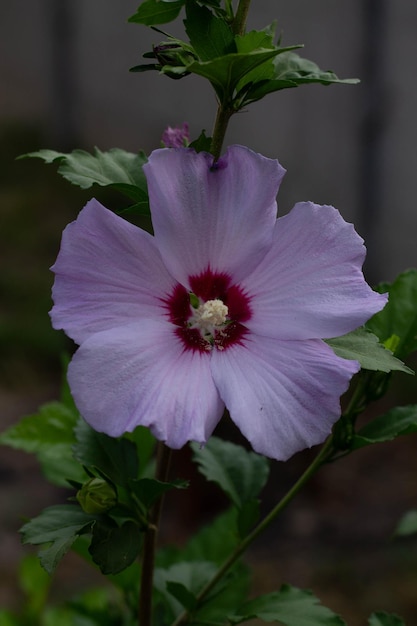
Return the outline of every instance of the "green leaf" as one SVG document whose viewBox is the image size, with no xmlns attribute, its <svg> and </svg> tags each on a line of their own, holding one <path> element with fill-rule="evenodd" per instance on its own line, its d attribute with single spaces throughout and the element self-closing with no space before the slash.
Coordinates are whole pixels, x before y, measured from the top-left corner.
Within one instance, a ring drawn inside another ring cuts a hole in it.
<svg viewBox="0 0 417 626">
<path fill-rule="evenodd" d="M 264 65 L 259 68 L 259 74 L 248 76 L 246 79 L 252 83 L 248 89 L 243 102 L 247 104 L 260 100 L 266 95 L 282 89 L 298 87 L 302 84 L 317 83 L 328 85 L 333 83 L 346 84 L 356 84 L 360 81 L 356 79 L 339 79 L 332 71 L 323 71 L 312 61 L 305 59 L 290 51 L 285 51 L 271 62 Z M 237 89 L 241 89 L 244 85 L 239 85 Z"/>
<path fill-rule="evenodd" d="M 231 99 L 240 81 L 250 73 L 255 68 L 259 66 L 268 60 L 282 53 L 284 49 L 276 49 L 270 50 L 257 50 L 249 54 L 243 53 L 233 53 L 205 62 L 193 62 L 187 66 L 187 70 L 191 72 L 207 78 L 213 86 L 221 102 L 226 102 Z"/>
<path fill-rule="evenodd" d="M 158 555 L 158 565 L 168 566 L 178 561 L 211 561 L 218 565 L 222 564 L 238 544 L 240 540 L 237 528 L 237 512 L 235 508 L 232 508 L 217 517 L 211 522 L 205 526 L 196 534 L 192 537 L 186 545 L 180 548 L 174 548 L 171 546 L 166 550 L 162 550 Z"/>
<path fill-rule="evenodd" d="M 17 424 L 11 427 L 0 435 L 0 443 L 31 453 L 45 452 L 52 446 L 64 444 L 72 444 L 75 440 L 73 431 L 79 416 L 60 402 L 51 402 L 40 407 L 39 412 L 35 414 L 25 417 Z"/>
<path fill-rule="evenodd" d="M 174 583 L 182 585 L 188 591 L 189 597 L 197 594 L 212 577 L 215 573 L 217 568 L 213 563 L 200 561 L 195 561 L 191 562 L 183 562 L 177 563 L 166 569 L 160 568 L 156 568 L 154 574 L 154 586 L 174 616 L 178 615 L 182 609 L 182 603 L 168 590 L 168 583 Z"/>
<path fill-rule="evenodd" d="M 129 18 L 127 22 L 138 23 L 150 26 L 167 23 L 175 20 L 179 14 L 182 7 L 185 3 L 185 0 L 170 1 L 152 0 L 145 0 L 139 7 L 136 13 Z"/>
<path fill-rule="evenodd" d="M 40 565 L 39 560 L 34 554 L 28 554 L 22 560 L 19 566 L 19 580 L 21 588 L 26 594 L 25 612 L 29 622 L 31 618 L 36 620 L 36 616 L 39 616 L 45 605 L 51 583 L 51 578 Z"/>
<path fill-rule="evenodd" d="M 134 605 L 137 596 L 138 582 L 141 577 L 141 566 L 137 559 L 128 567 L 117 574 L 113 575 L 109 575 L 109 580 L 118 588 L 123 591 L 123 593 L 127 599 L 131 599 L 132 605 Z"/>
<path fill-rule="evenodd" d="M 406 626 L 404 621 L 399 617 L 393 614 L 389 614 L 384 612 L 377 612 L 372 614 L 368 622 L 369 626 Z"/>
<path fill-rule="evenodd" d="M 141 503 L 148 510 L 158 498 L 166 492 L 174 488 L 179 489 L 183 489 L 188 487 L 188 483 L 185 481 L 163 482 L 155 479 L 147 478 L 140 479 L 130 482 L 130 486 L 133 492 Z"/>
<path fill-rule="evenodd" d="M 287 626 L 346 626 L 343 620 L 329 609 L 320 605 L 319 600 L 309 591 L 298 589 L 289 585 L 283 585 L 279 591 L 261 596 L 245 604 L 240 611 L 241 615 L 230 617 L 231 623 L 236 624 L 256 618 L 269 622 L 279 622 Z"/>
<path fill-rule="evenodd" d="M 210 152 L 212 138 L 205 135 L 205 130 L 202 130 L 202 131 L 198 138 L 192 142 L 191 142 L 189 147 L 194 149 L 197 153 L 200 152 Z"/>
<path fill-rule="evenodd" d="M 213 589 L 196 612 L 193 621 L 194 626 L 202 624 L 225 624 L 227 615 L 235 612 L 237 607 L 241 606 L 248 596 L 250 585 L 250 577 L 248 568 L 247 568 L 239 562 Z"/>
<path fill-rule="evenodd" d="M 375 371 L 389 372 L 395 370 L 402 371 L 409 374 L 414 374 L 413 370 L 404 365 L 401 361 L 393 356 L 392 352 L 379 342 L 378 337 L 365 328 L 359 328 L 343 336 L 326 340 L 326 343 L 331 346 L 335 353 L 340 357 L 345 359 L 358 361 L 363 369 Z"/>
<path fill-rule="evenodd" d="M 417 349 L 417 269 L 412 269 L 399 275 L 392 284 L 385 283 L 378 286 L 377 290 L 381 293 L 389 292 L 389 301 L 382 311 L 375 315 L 367 322 L 366 327 L 379 337 L 382 344 L 394 336 L 399 337 L 393 353 L 402 360 Z"/>
<path fill-rule="evenodd" d="M 200 472 L 210 481 L 216 482 L 238 508 L 242 508 L 245 503 L 256 498 L 266 482 L 269 474 L 269 464 L 267 459 L 253 452 L 248 452 L 242 447 L 235 444 L 212 437 L 203 449 L 197 444 L 191 444 L 195 459 L 199 466 Z"/>
<path fill-rule="evenodd" d="M 246 537 L 246 536 L 259 519 L 260 515 L 260 509 L 259 500 L 253 499 L 244 503 L 242 507 L 239 511 L 238 520 L 238 524 L 239 534 L 242 538 Z"/>
<path fill-rule="evenodd" d="M 51 545 L 40 552 L 39 555 L 41 564 L 48 573 L 52 573 L 61 559 L 69 549 L 78 536 L 90 531 L 91 528 L 96 521 L 94 517 L 83 512 L 78 506 L 70 505 L 57 505 L 46 508 L 39 516 L 34 518 L 24 525 L 20 531 L 23 536 L 22 540 L 24 544 L 30 543 L 35 545 L 39 544 L 50 543 Z"/>
<path fill-rule="evenodd" d="M 75 430 L 77 442 L 73 448 L 75 458 L 83 465 L 96 470 L 108 477 L 112 482 L 123 487 L 128 488 L 130 480 L 138 478 L 138 465 L 137 452 L 135 444 L 126 438 L 122 438 L 118 439 L 110 437 L 102 433 L 97 432 L 87 425 L 85 421 L 80 419 Z"/>
<path fill-rule="evenodd" d="M 48 607 L 43 616 L 42 617 L 42 626 L 63 626 L 98 626 L 90 621 L 83 620 L 80 624 L 79 614 L 77 616 L 72 608 L 65 606 L 67 607 Z"/>
<path fill-rule="evenodd" d="M 124 570 L 136 560 L 141 548 L 143 534 L 138 524 L 131 521 L 126 521 L 119 527 L 108 518 L 104 521 L 96 522 L 93 528 L 92 539 L 89 550 L 94 562 L 99 566 L 102 573 L 106 575 L 111 574 L 116 574 Z"/>
<path fill-rule="evenodd" d="M 212 562 L 200 561 L 191 562 L 179 562 L 166 569 L 159 568 L 155 569 L 155 587 L 158 592 L 160 601 L 171 611 L 171 619 L 175 618 L 187 604 L 190 609 L 196 605 L 195 598 L 201 590 L 212 578 L 218 569 Z M 238 564 L 211 592 L 192 617 L 191 622 L 195 626 L 206 623 L 224 623 L 226 615 L 242 603 L 247 596 L 248 588 L 248 576 L 246 568 Z"/>
<path fill-rule="evenodd" d="M 401 536 L 405 536 L 417 533 L 417 510 L 412 510 L 407 512 L 400 521 L 395 531 L 395 535 Z"/>
<path fill-rule="evenodd" d="M 135 154 L 116 148 L 103 152 L 96 147 L 93 154 L 78 149 L 68 154 L 56 152 L 51 150 L 42 150 L 24 155 L 24 157 L 30 157 L 41 158 L 47 163 L 59 161 L 58 173 L 71 183 L 85 189 L 89 188 L 94 184 L 111 187 L 118 190 L 137 203 L 144 213 L 149 213 L 147 186 L 146 179 L 142 169 L 147 160 L 146 155 L 142 152 Z"/>
<path fill-rule="evenodd" d="M 148 472 L 149 467 L 156 444 L 156 440 L 149 429 L 149 428 L 141 426 L 137 426 L 132 433 L 126 433 L 125 438 L 132 441 L 136 446 L 137 452 L 137 456 L 139 463 L 139 467 L 138 476 L 142 476 Z"/>
<path fill-rule="evenodd" d="M 390 441 L 401 435 L 411 434 L 417 432 L 417 405 L 409 405 L 411 406 L 397 407 L 382 415 L 374 419 L 359 430 L 354 436 L 352 442 L 352 449 L 355 450 L 371 444 Z"/>
<path fill-rule="evenodd" d="M 79 417 L 77 412 L 60 402 L 51 402 L 40 407 L 39 412 L 25 417 L 17 424 L 13 426 L 0 435 L 0 443 L 30 453 L 36 454 L 46 476 L 52 483 L 61 486 L 68 486 L 67 479 L 81 481 L 85 480 L 85 473 L 79 463 L 75 461 L 72 455 L 72 446 L 75 441 L 74 427 Z"/>
<path fill-rule="evenodd" d="M 275 49 L 275 46 L 273 42 L 275 31 L 275 23 L 265 29 L 258 31 L 254 30 L 242 35 L 237 35 L 235 38 L 237 52 L 242 53 L 249 53 L 262 48 L 265 49 Z"/>
<path fill-rule="evenodd" d="M 224 19 L 215 17 L 211 11 L 204 6 L 200 6 L 193 0 L 187 0 L 186 5 L 186 18 L 184 22 L 187 34 L 189 38 L 190 42 L 201 61 L 209 61 L 237 51 L 233 34 L 230 28 L 227 24 Z"/>
<path fill-rule="evenodd" d="M 197 600 L 196 596 L 187 589 L 183 584 L 173 581 L 168 581 L 166 584 L 166 588 L 169 593 L 185 608 L 190 611 L 194 610 L 197 604 Z"/>
<path fill-rule="evenodd" d="M 2 609 L 0 609 L 0 622 L 1 626 L 22 626 L 22 623 L 20 619 L 10 611 Z"/>
</svg>

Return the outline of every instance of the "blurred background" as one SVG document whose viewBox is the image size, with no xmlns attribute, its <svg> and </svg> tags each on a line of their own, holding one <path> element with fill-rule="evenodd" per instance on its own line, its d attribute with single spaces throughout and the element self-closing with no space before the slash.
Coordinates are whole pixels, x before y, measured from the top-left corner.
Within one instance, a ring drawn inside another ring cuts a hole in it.
<svg viewBox="0 0 417 626">
<path fill-rule="evenodd" d="M 141 56 L 164 36 L 126 21 L 137 9 L 138 0 L 31 0 L 16 0 L 0 5 L 0 247 L 2 261 L 0 319 L 0 430 L 59 395 L 60 354 L 71 347 L 62 334 L 52 331 L 48 315 L 52 277 L 48 269 L 57 255 L 61 233 L 92 195 L 91 190 L 82 191 L 56 176 L 55 168 L 34 160 L 15 161 L 17 155 L 42 148 L 67 151 L 77 147 L 87 149 L 120 147 L 130 151 L 150 151 L 159 146 L 163 128 L 188 122 L 193 139 L 204 129 L 210 134 L 216 110 L 215 96 L 202 78 L 191 76 L 177 82 L 152 72 L 134 75 L 127 70 L 143 61 Z M 283 45 L 306 44 L 301 54 L 342 78 L 359 77 L 361 85 L 306 86 L 273 94 L 232 119 L 225 144 L 241 143 L 278 160 L 288 170 L 278 197 L 280 214 L 286 213 L 297 201 L 308 200 L 336 206 L 366 240 L 368 256 L 365 268 L 369 283 L 393 279 L 398 273 L 417 264 L 417 176 L 417 122 L 417 3 L 411 0 L 254 0 L 247 28 L 262 28 L 277 19 Z M 416 437 L 358 453 L 322 472 L 248 556 L 256 565 L 255 589 L 272 590 L 284 581 L 310 588 L 353 626 L 366 623 L 366 618 L 375 607 L 403 614 L 411 625 L 417 621 L 417 542 L 392 539 L 391 535 L 402 513 L 417 506 L 417 470 Z M 17 532 L 23 516 L 30 516 L 67 495 L 46 485 L 33 458 L 2 447 L 0 457 L 0 606 L 17 606 L 20 600 L 13 577 L 23 551 Z M 172 522 L 162 539 L 184 542 L 188 529 L 210 519 L 217 506 L 215 496 L 209 508 L 194 489 L 179 510 L 168 506 Z M 274 464 L 273 480 L 265 499 L 272 504 L 307 464 L 309 451 L 284 464 Z M 416 383 L 411 377 L 397 376 L 382 410 L 396 403 L 416 402 Z M 70 557 L 60 566 L 57 580 L 75 590 L 85 583 L 77 562 Z M 115 208 L 119 197 L 93 189 L 101 201 Z M 179 472 L 189 471 L 186 452 L 178 461 Z M 181 24 L 166 25 L 167 32 L 181 36 Z M 227 437 L 237 438 L 237 433 L 227 425 Z"/>
</svg>

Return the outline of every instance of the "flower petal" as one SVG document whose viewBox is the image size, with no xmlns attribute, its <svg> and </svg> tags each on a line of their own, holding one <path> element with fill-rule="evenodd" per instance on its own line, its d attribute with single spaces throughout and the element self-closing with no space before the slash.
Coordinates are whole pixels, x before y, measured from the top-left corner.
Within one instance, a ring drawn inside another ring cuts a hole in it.
<svg viewBox="0 0 417 626">
<path fill-rule="evenodd" d="M 160 316 L 164 314 L 160 298 L 171 292 L 175 282 L 166 269 L 152 236 L 109 211 L 93 198 L 83 209 L 76 220 L 67 226 L 63 233 L 61 247 L 56 263 L 52 268 L 56 275 L 53 290 L 54 306 L 51 313 L 54 328 L 62 329 L 79 344 L 91 334 L 142 318 Z"/>
<path fill-rule="evenodd" d="M 196 153 L 190 149 L 165 149 L 153 151 L 144 169 L 147 178 L 154 231 L 157 244 L 167 266 L 178 281 L 187 286 L 190 275 L 198 275 L 208 269 L 230 274 L 235 280 L 239 280 L 255 267 L 263 257 L 271 244 L 273 228 L 276 217 L 276 194 L 285 170 L 274 160 L 268 159 L 241 146 L 232 146 L 213 168 L 213 157 L 206 153 Z"/>
<path fill-rule="evenodd" d="M 285 339 L 328 338 L 342 335 L 358 327 L 384 307 L 387 297 L 372 291 L 365 281 L 361 269 L 366 251 L 362 240 L 351 225 L 345 222 L 337 210 L 329 206 L 321 206 L 310 203 L 297 203 L 289 214 L 277 220 L 273 243 L 269 252 L 251 275 L 242 282 L 241 286 L 250 296 L 253 316 L 247 325 L 254 333 Z"/>
<path fill-rule="evenodd" d="M 230 412 L 231 417 L 257 452 L 279 460 L 285 460 L 299 450 L 322 442 L 330 432 L 332 426 L 340 415 L 340 396 L 347 389 L 351 376 L 360 369 L 357 361 L 348 361 L 337 357 L 325 343 L 319 340 L 299 341 L 282 341 L 253 335 L 242 344 L 213 353 L 212 364 L 213 377 L 220 394 Z"/>
<path fill-rule="evenodd" d="M 204 444 L 223 414 L 224 406 L 213 383 L 209 365 L 210 355 L 195 351 L 184 351 L 182 343 L 176 336 L 170 324 L 147 319 L 140 323 L 104 331 L 90 336 L 79 348 L 69 366 L 68 379 L 75 402 L 82 416 L 96 430 L 115 437 L 132 430 L 138 425 L 148 426 L 156 437 L 172 448 L 179 448 L 191 439 Z"/>
</svg>

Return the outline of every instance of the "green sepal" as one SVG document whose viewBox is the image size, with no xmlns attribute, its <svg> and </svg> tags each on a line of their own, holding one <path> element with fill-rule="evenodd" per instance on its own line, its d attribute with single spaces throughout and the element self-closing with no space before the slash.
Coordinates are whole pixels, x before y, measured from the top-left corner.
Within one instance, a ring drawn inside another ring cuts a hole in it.
<svg viewBox="0 0 417 626">
<path fill-rule="evenodd" d="M 320 604 L 319 600 L 309 591 L 296 588 L 285 584 L 278 591 L 261 596 L 245 604 L 239 611 L 238 615 L 228 616 L 231 624 L 237 624 L 257 618 L 267 622 L 278 622 L 286 626 L 346 626 L 342 618 Z"/>
<path fill-rule="evenodd" d="M 266 458 L 251 451 L 246 451 L 243 447 L 211 436 L 205 447 L 201 448 L 198 444 L 192 443 L 193 456 L 199 467 L 199 471 L 210 481 L 216 482 L 221 489 L 226 493 L 237 508 L 241 509 L 246 502 L 256 499 L 268 479 L 269 471 L 269 463 Z"/>
<path fill-rule="evenodd" d="M 378 337 L 366 328 L 361 327 L 343 336 L 326 340 L 326 343 L 331 346 L 337 356 L 349 360 L 355 360 L 359 362 L 362 369 L 374 371 L 381 371 L 387 373 L 395 370 L 404 372 L 410 374 L 414 374 L 413 370 L 405 366 L 403 362 L 394 356 L 390 350 L 380 343 Z"/>
<path fill-rule="evenodd" d="M 48 573 L 52 574 L 59 562 L 79 536 L 90 531 L 96 521 L 96 517 L 87 514 L 78 506 L 66 504 L 47 507 L 40 515 L 27 522 L 21 529 L 23 544 L 51 544 L 46 548 L 39 553 L 40 563 Z"/>
<path fill-rule="evenodd" d="M 132 15 L 127 21 L 133 23 L 138 23 L 149 26 L 167 23 L 176 19 L 185 3 L 185 0 L 178 0 L 174 1 L 170 0 L 145 0 L 139 7 L 134 15 Z"/>
<path fill-rule="evenodd" d="M 372 444 L 390 441 L 400 436 L 415 433 L 417 432 L 417 405 L 409 405 L 411 406 L 397 407 L 380 416 L 377 417 L 361 428 L 353 437 L 351 443 L 351 449 L 355 450 Z"/>
<path fill-rule="evenodd" d="M 382 283 L 376 287 L 377 292 L 389 294 L 389 299 L 384 309 L 374 316 L 366 323 L 366 327 L 377 336 L 382 343 L 389 342 L 396 338 L 393 352 L 399 359 L 404 359 L 413 352 L 417 350 L 417 269 L 411 269 L 397 276 L 393 283 Z"/>
<path fill-rule="evenodd" d="M 116 148 L 103 153 L 95 146 L 93 154 L 77 149 L 68 154 L 45 149 L 23 155 L 18 158 L 41 158 L 47 164 L 59 161 L 58 173 L 71 183 L 85 189 L 89 188 L 94 184 L 115 189 L 119 191 L 130 199 L 134 200 L 139 212 L 144 215 L 149 215 L 149 205 L 146 179 L 142 167 L 147 161 L 146 155 L 142 152 L 135 154 Z"/>
</svg>

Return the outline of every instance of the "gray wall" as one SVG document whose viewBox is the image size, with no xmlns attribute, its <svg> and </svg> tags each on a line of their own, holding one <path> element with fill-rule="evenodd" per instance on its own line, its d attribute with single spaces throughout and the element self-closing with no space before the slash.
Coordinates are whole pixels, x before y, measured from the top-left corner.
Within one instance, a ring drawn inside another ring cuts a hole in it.
<svg viewBox="0 0 417 626">
<path fill-rule="evenodd" d="M 415 205 L 416 192 L 417 98 L 417 3 L 413 0 L 377 0 L 387 10 L 372 71 L 367 73 L 363 52 L 365 33 L 364 9 L 372 0 L 254 0 L 248 27 L 263 27 L 277 17 L 284 44 L 305 43 L 303 55 L 315 61 L 324 69 L 333 69 L 341 77 L 363 77 L 361 86 L 307 86 L 274 94 L 232 119 L 226 142 L 245 144 L 269 156 L 278 158 L 288 171 L 279 196 L 280 212 L 285 213 L 297 200 L 312 200 L 337 206 L 348 221 L 354 221 L 369 246 L 369 273 L 372 280 L 391 279 L 399 272 L 416 264 L 417 211 Z M 160 36 L 139 25 L 127 24 L 127 18 L 137 9 L 138 1 L 82 0 L 16 0 L 0 5 L 0 125 L 18 121 L 38 123 L 45 129 L 49 147 L 58 149 L 75 142 L 87 148 L 97 145 L 102 149 L 119 146 L 132 151 L 143 149 L 148 152 L 158 146 L 164 126 L 189 121 L 193 137 L 203 128 L 210 132 L 215 112 L 215 100 L 208 85 L 197 76 L 174 82 L 155 73 L 130 74 L 128 68 L 140 62 L 142 53 L 160 40 Z M 363 137 L 363 120 L 376 117 L 380 120 L 376 126 L 377 138 L 369 159 Z M 377 82 L 376 101 L 369 103 L 369 91 L 376 76 Z M 362 175 L 376 155 L 376 179 L 371 173 Z M 362 191 L 367 182 L 371 184 L 365 197 Z"/>
</svg>

